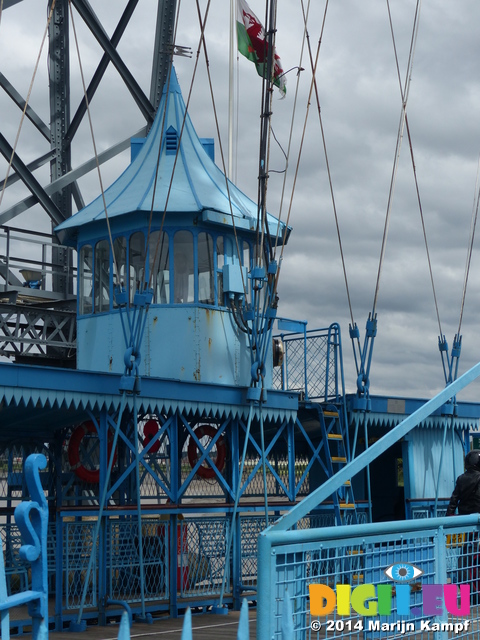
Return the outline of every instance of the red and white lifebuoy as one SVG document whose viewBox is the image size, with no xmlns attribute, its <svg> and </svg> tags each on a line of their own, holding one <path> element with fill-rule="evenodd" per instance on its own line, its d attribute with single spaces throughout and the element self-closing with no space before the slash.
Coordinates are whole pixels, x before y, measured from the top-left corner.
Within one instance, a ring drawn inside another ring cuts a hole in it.
<svg viewBox="0 0 480 640">
<path fill-rule="evenodd" d="M 149 419 L 144 425 L 143 429 L 144 439 L 144 446 L 146 447 L 159 431 L 159 423 L 154 419 Z M 155 453 L 159 451 L 160 445 L 160 438 L 149 448 L 149 453 Z"/>
<path fill-rule="evenodd" d="M 216 442 L 216 457 L 214 460 L 210 458 L 212 464 L 221 472 L 224 468 L 226 456 L 226 444 L 223 436 L 220 436 Z M 194 468 L 202 454 L 193 436 L 190 436 L 187 452 L 189 462 L 192 468 Z M 217 429 L 210 425 L 202 425 L 197 427 L 193 432 L 200 442 L 202 438 L 206 436 L 211 440 L 217 435 Z M 201 478 L 210 479 L 214 478 L 216 474 L 214 468 L 207 463 L 205 459 L 196 472 Z"/>
<path fill-rule="evenodd" d="M 83 437 L 93 435 L 99 438 L 93 421 L 87 421 L 74 428 L 68 444 L 68 459 L 71 468 L 78 477 L 85 482 L 98 485 L 100 477 L 100 470 L 88 468 L 82 463 L 80 454 Z M 108 436 L 108 456 L 110 459 L 113 441 L 113 436 L 109 429 Z M 115 463 L 117 456 L 117 452 L 115 449 L 114 458 Z"/>
</svg>

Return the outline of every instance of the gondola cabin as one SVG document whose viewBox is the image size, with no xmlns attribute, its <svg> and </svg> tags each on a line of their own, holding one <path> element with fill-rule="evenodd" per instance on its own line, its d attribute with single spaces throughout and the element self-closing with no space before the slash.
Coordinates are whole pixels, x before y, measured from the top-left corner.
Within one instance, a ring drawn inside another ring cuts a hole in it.
<svg viewBox="0 0 480 640">
<path fill-rule="evenodd" d="M 199 139 L 188 116 L 176 76 L 173 70 L 153 125 L 146 139 L 132 140 L 132 162 L 115 183 L 93 202 L 57 228 L 60 240 L 78 249 L 78 278 L 77 369 L 121 373 L 125 367 L 125 320 L 119 308 L 118 289 L 122 289 L 126 306 L 133 308 L 137 291 L 151 290 L 152 299 L 141 347 L 140 375 L 247 387 L 251 381 L 251 358 L 241 312 L 251 293 L 249 274 L 253 265 L 257 232 L 257 205 L 229 181 L 215 163 L 213 141 Z M 283 242 L 287 240 L 289 230 L 268 215 L 269 232 Z M 272 386 L 271 356 L 265 372 L 265 386 Z"/>
</svg>

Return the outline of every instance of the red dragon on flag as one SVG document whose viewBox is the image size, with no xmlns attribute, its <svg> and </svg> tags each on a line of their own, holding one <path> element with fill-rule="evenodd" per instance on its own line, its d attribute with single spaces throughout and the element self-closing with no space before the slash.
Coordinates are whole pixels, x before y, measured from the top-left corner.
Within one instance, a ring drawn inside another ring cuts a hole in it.
<svg viewBox="0 0 480 640">
<path fill-rule="evenodd" d="M 238 48 L 241 54 L 243 55 L 255 64 L 259 75 L 265 78 L 267 61 L 268 45 L 265 39 L 265 32 L 261 23 L 245 1 L 246 0 L 237 0 L 237 30 Z M 277 86 L 284 97 L 286 93 L 286 81 L 279 56 L 274 50 L 273 79 L 273 83 Z"/>
</svg>

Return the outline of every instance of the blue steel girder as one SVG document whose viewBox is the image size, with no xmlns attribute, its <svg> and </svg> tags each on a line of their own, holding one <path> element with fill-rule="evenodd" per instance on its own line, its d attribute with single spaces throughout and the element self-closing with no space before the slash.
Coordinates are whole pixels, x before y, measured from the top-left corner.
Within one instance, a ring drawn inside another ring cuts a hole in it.
<svg viewBox="0 0 480 640">
<path fill-rule="evenodd" d="M 266 465 L 287 496 L 291 500 L 293 500 L 292 493 L 285 486 L 283 481 L 267 459 L 267 456 L 271 451 L 281 435 L 287 426 L 287 422 L 283 422 L 281 427 L 277 431 L 274 437 L 268 446 L 265 451 L 265 459 Z M 239 497 L 243 494 L 253 478 L 261 467 L 262 463 L 262 452 L 261 447 L 257 444 L 250 430 L 249 437 L 249 442 L 251 442 L 256 450 L 260 458 L 244 483 L 240 488 Z M 240 423 L 241 427 L 245 434 L 248 430 L 241 420 Z"/>
<path fill-rule="evenodd" d="M 328 476 L 328 470 L 323 461 L 319 456 L 320 453 L 325 444 L 322 439 L 317 447 L 314 445 L 298 418 L 297 417 L 296 424 L 300 430 L 304 438 L 311 450 L 313 454 L 296 488 L 299 489 L 304 481 L 308 473 L 315 461 L 319 462 L 326 475 Z"/>
<path fill-rule="evenodd" d="M 165 493 L 169 499 L 173 499 L 172 491 L 167 479 L 161 471 L 162 480 L 145 458 L 155 441 L 167 434 L 170 434 L 170 439 L 176 423 L 174 416 L 170 416 L 160 428 L 154 439 L 139 453 L 139 459 L 141 463 L 145 468 L 145 472 L 152 476 L 155 481 Z M 131 473 L 136 470 L 135 447 L 131 439 L 120 430 L 119 435 L 129 451 L 134 455 L 133 459 L 123 471 L 114 484 L 110 488 L 108 495 L 109 498 L 119 489 Z M 142 481 L 145 477 L 145 473 L 142 477 Z"/>
<path fill-rule="evenodd" d="M 226 434 L 226 428 L 230 422 L 230 418 L 226 419 L 217 430 L 215 436 L 211 439 L 205 448 L 194 433 L 195 428 L 190 425 L 183 415 L 179 414 L 179 419 L 185 428 L 188 434 L 192 437 L 196 444 L 200 453 L 200 457 L 183 483 L 179 488 L 178 492 L 177 499 L 182 497 L 204 461 L 208 462 L 215 473 L 216 478 L 227 494 L 233 499 L 234 497 L 233 490 L 227 483 L 224 477 L 214 464 L 211 463 L 209 455 L 214 446 L 222 436 Z"/>
<path fill-rule="evenodd" d="M 156 442 L 163 444 L 166 440 L 168 435 L 169 441 L 171 441 L 171 433 L 172 429 L 171 426 L 173 422 L 172 418 L 169 418 L 159 430 L 155 437 L 148 444 L 143 450 L 143 457 L 149 454 L 152 447 Z M 142 477 L 142 482 L 146 475 L 147 471 L 156 481 L 161 478 L 161 482 L 166 484 L 161 486 L 168 486 L 169 482 L 168 478 L 162 469 L 158 464 L 156 459 L 153 459 L 149 462 L 142 461 L 146 469 L 146 473 Z"/>
</svg>

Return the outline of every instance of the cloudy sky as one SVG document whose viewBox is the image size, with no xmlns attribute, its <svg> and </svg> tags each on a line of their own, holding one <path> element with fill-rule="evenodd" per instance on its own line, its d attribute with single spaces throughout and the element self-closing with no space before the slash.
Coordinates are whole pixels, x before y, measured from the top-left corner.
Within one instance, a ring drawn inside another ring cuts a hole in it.
<svg viewBox="0 0 480 640">
<path fill-rule="evenodd" d="M 363 335 L 368 313 L 372 310 L 401 110 L 401 99 L 386 0 L 329 0 L 317 72 L 318 92 L 354 317 Z M 457 332 L 480 149 L 480 4 L 475 0 L 426 0 L 422 1 L 407 111 L 442 330 L 450 345 Z M 281 205 L 283 173 L 271 173 L 268 190 L 269 211 L 286 219 L 304 126 L 306 132 L 291 209 L 292 236 L 284 256 L 280 286 L 280 316 L 308 320 L 310 329 L 341 323 L 348 390 L 354 390 L 355 373 L 348 331 L 350 319 L 315 97 L 311 101 L 305 124 L 312 73 L 305 43 L 301 0 L 278 1 L 277 48 L 285 70 L 302 65 L 296 101 L 297 71 L 289 71 L 287 98 L 274 97 L 272 124 L 279 146 L 272 140 L 271 169 L 282 171 L 286 165 L 280 146 L 287 150 L 293 114 L 294 123 L 285 194 Z M 404 136 L 399 162 L 377 304 L 378 328 L 371 373 L 371 393 L 430 397 L 444 385 L 438 342 L 439 328 L 435 309 L 408 142 Z M 25 0 L 3 12 L 0 28 L 0 71 L 26 96 L 46 23 L 46 2 Z M 238 74 L 238 144 L 235 150 L 236 184 L 255 200 L 256 196 L 261 82 L 253 65 L 243 58 L 234 64 Z M 103 150 L 140 129 L 145 122 L 114 69 L 109 69 L 91 107 L 98 150 Z M 205 33 L 222 141 L 227 148 L 229 1 L 212 0 Z M 141 0 L 118 50 L 148 95 L 156 0 Z M 462 327 L 463 343 L 460 373 L 480 360 L 478 329 L 480 283 L 477 239 L 474 248 Z M 199 39 L 199 29 L 194 0 L 181 0 L 177 44 L 193 48 L 193 58 L 177 58 L 176 67 L 185 98 L 189 91 Z M 389 0 L 401 77 L 405 79 L 417 1 Z M 199 136 L 217 137 L 202 52 L 192 92 L 191 116 Z M 82 63 L 88 83 L 102 52 L 75 13 Z M 48 121 L 47 56 L 44 50 L 30 101 L 35 110 Z M 20 156 L 27 162 L 47 151 L 47 144 L 28 122 L 23 126 L 18 147 Z M 0 97 L 0 130 L 13 144 L 21 115 L 3 93 Z M 124 0 L 91 0 L 110 36 L 124 7 Z M 325 9 L 325 0 L 314 0 L 309 10 L 308 29 L 311 48 L 315 56 Z M 73 146 L 75 167 L 92 156 L 90 136 L 85 123 Z M 40 209 L 33 209 L 10 224 L 48 230 L 48 220 Z M 72 113 L 83 94 L 72 36 Z M 124 169 L 129 157 L 124 153 L 101 170 L 107 185 Z M 0 213 L 25 196 L 26 190 L 19 183 L 5 192 Z M 90 174 L 79 183 L 86 202 L 98 195 L 98 179 Z M 264 10 L 262 0 L 250 0 L 251 9 L 263 20 Z M 472 385 L 460 398 L 477 400 L 480 385 Z M 44 185 L 49 181 L 47 168 L 35 174 Z M 0 178 L 6 173 L 6 163 L 0 159 Z M 217 163 L 221 157 L 216 143 Z"/>
</svg>

